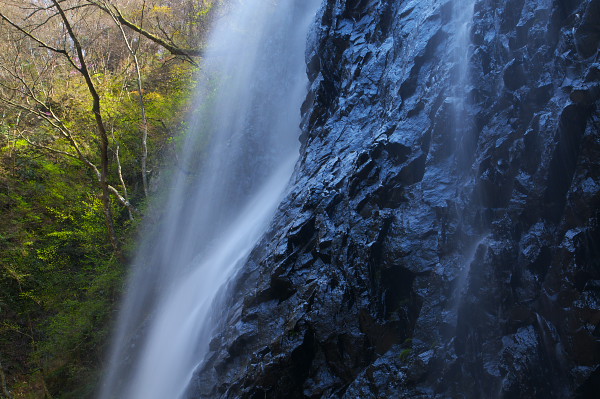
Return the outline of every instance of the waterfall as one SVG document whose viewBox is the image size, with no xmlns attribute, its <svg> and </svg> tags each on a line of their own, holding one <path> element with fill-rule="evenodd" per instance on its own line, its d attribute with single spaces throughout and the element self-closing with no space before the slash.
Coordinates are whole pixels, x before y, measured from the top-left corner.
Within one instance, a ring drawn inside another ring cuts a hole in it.
<svg viewBox="0 0 600 399">
<path fill-rule="evenodd" d="M 144 239 L 136 258 L 120 314 L 108 371 L 99 398 L 159 399 L 177 398 L 182 395 L 193 372 L 205 356 L 213 325 L 211 319 L 219 318 L 218 299 L 228 281 L 232 279 L 268 224 L 285 190 L 298 154 L 300 109 L 307 87 L 304 54 L 307 32 L 320 0 L 231 1 L 227 15 L 214 28 L 199 77 L 200 86 L 196 115 L 190 122 L 190 130 L 183 143 L 184 150 L 173 176 L 160 224 L 146 226 Z"/>
<path fill-rule="evenodd" d="M 470 33 L 473 19 L 475 0 L 467 0 L 454 1 L 453 15 L 455 28 L 454 37 L 454 48 L 453 55 L 455 66 L 453 74 L 454 118 L 455 141 L 457 146 L 456 153 L 458 167 L 460 172 L 470 173 L 470 153 L 472 152 L 474 143 L 473 134 L 473 121 L 468 112 L 470 91 L 472 86 L 469 71 L 469 64 L 471 48 L 472 46 Z"/>
<path fill-rule="evenodd" d="M 454 26 L 453 60 L 455 64 L 453 72 L 453 130 L 455 145 L 454 155 L 456 164 L 457 188 L 457 198 L 471 196 L 468 187 L 472 187 L 472 160 L 477 140 L 473 118 L 469 111 L 472 86 L 469 70 L 472 43 L 470 34 L 473 21 L 475 0 L 462 1 L 454 1 L 453 15 Z M 460 244 L 459 251 L 458 268 L 452 301 L 451 310 L 453 317 L 457 317 L 460 305 L 468 289 L 470 271 L 479 247 L 484 241 L 485 235 L 480 233 L 464 232 L 465 236 Z M 468 200 L 463 200 L 467 209 L 462 209 L 461 224 L 466 227 L 465 216 L 468 212 Z"/>
</svg>

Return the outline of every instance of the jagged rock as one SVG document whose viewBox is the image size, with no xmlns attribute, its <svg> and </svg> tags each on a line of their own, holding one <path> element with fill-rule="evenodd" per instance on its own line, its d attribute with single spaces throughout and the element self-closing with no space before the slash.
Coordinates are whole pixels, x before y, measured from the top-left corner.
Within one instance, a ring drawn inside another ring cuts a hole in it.
<svg viewBox="0 0 600 399">
<path fill-rule="evenodd" d="M 539 398 L 596 397 L 600 383 L 600 147 L 598 107 L 598 25 L 598 0 L 476 0 L 467 53 L 469 78 L 462 90 L 465 102 L 456 93 L 457 60 L 455 44 L 455 0 L 324 0 L 308 42 L 307 61 L 311 86 L 303 107 L 302 148 L 292 187 L 270 229 L 249 258 L 231 293 L 231 311 L 214 337 L 210 355 L 199 368 L 188 390 L 189 398 Z"/>
</svg>

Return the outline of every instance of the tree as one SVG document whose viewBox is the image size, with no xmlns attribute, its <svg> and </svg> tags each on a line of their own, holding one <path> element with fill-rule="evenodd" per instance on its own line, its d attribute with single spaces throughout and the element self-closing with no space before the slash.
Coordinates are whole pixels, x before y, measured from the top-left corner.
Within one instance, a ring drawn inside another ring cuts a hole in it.
<svg viewBox="0 0 600 399">
<path fill-rule="evenodd" d="M 154 171 L 167 161 L 177 140 L 174 135 L 185 127 L 184 120 L 192 90 L 196 57 L 175 55 L 161 45 L 122 23 L 108 1 L 72 0 L 0 0 L 0 216 L 4 222 L 0 226 L 0 354 L 7 390 L 13 390 L 15 397 L 50 397 L 86 386 L 93 378 L 107 333 L 106 326 L 122 282 L 123 262 L 134 226 L 128 215 L 142 216 L 146 194 L 152 194 Z M 135 25 L 180 48 L 201 48 L 199 40 L 185 38 L 189 32 L 203 30 L 194 24 L 208 14 L 179 17 L 184 11 L 164 1 L 124 0 L 119 2 L 119 13 Z M 186 0 L 193 10 L 200 10 L 206 2 Z M 71 397 L 86 397 L 93 387 L 73 393 Z"/>
<path fill-rule="evenodd" d="M 4 87 L 9 91 L 20 95 L 25 98 L 23 102 L 14 101 L 14 95 L 4 95 L 0 100 L 9 105 L 23 110 L 42 119 L 55 129 L 71 146 L 71 152 L 62 150 L 27 139 L 28 143 L 38 148 L 66 156 L 78 159 L 92 170 L 95 174 L 102 193 L 106 227 L 114 251 L 118 258 L 123 259 L 123 255 L 115 231 L 110 198 L 112 192 L 124 205 L 130 207 L 128 201 L 109 182 L 109 135 L 103 116 L 101 99 L 91 74 L 82 45 L 71 21 L 67 16 L 62 4 L 55 0 L 51 0 L 51 6 L 36 8 L 29 16 L 42 11 L 49 11 L 55 13 L 46 18 L 44 22 L 36 24 L 38 29 L 52 18 L 58 18 L 63 43 L 57 44 L 52 43 L 38 36 L 34 30 L 15 22 L 4 13 L 0 11 L 0 18 L 12 27 L 25 38 L 42 48 L 63 57 L 74 70 L 83 77 L 91 100 L 91 110 L 96 126 L 96 132 L 100 141 L 99 167 L 82 152 L 79 144 L 71 130 L 63 120 L 54 111 L 55 107 L 47 93 L 40 93 L 36 88 L 36 81 L 30 82 L 21 73 L 22 67 L 14 61 L 11 68 L 6 65 L 0 67 L 20 83 L 20 87 Z M 76 4 L 68 9 L 75 10 L 80 7 Z M 40 96 L 46 94 L 45 98 Z"/>
<path fill-rule="evenodd" d="M 176 56 L 182 56 L 194 64 L 193 57 L 198 57 L 202 55 L 202 50 L 195 48 L 182 48 L 175 43 L 174 34 L 169 34 L 163 27 L 159 18 L 156 18 L 158 28 L 165 37 L 161 37 L 143 28 L 142 22 L 138 25 L 125 17 L 119 8 L 118 9 L 115 5 L 103 0 L 87 0 L 92 4 L 113 17 L 117 23 L 130 29 L 164 48 L 172 54 Z M 166 6 L 156 6 L 152 9 L 161 12 L 167 13 L 173 8 Z M 143 13 L 142 20 L 143 22 Z"/>
</svg>

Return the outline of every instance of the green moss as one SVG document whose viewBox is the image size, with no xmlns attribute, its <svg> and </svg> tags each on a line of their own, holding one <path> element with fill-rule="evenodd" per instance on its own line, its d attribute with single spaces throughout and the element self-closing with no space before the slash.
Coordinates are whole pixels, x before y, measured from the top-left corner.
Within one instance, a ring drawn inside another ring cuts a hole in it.
<svg viewBox="0 0 600 399">
<path fill-rule="evenodd" d="M 412 352 L 412 350 L 411 348 L 407 348 L 407 349 L 402 350 L 399 355 L 400 360 L 402 361 L 406 361 Z"/>
</svg>

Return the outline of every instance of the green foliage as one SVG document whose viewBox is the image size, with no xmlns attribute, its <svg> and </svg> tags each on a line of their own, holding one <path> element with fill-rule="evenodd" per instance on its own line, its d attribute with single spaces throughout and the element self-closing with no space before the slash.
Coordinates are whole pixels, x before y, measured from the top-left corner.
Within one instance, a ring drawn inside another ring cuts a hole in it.
<svg viewBox="0 0 600 399">
<path fill-rule="evenodd" d="M 400 360 L 402 361 L 406 361 L 412 352 L 412 350 L 411 348 L 407 348 L 407 349 L 402 350 L 399 355 Z"/>
<path fill-rule="evenodd" d="M 0 108 L 0 241 L 0 358 L 16 398 L 42 398 L 48 392 L 55 398 L 91 398 L 99 373 L 99 366 L 104 355 L 114 310 L 122 289 L 125 266 L 117 259 L 109 242 L 97 178 L 81 161 L 33 146 L 19 134 L 26 128 L 29 139 L 61 151 L 74 152 L 68 141 L 47 123 L 21 113 L 18 109 Z M 190 64 L 165 58 L 159 52 L 139 52 L 148 122 L 148 138 L 150 178 L 165 164 L 179 139 L 177 134 L 184 128 L 195 83 L 193 78 L 196 72 Z M 102 99 L 104 116 L 114 137 L 111 147 L 110 182 L 120 185 L 116 152 L 117 144 L 123 177 L 131 201 L 137 209 L 144 210 L 146 200 L 142 191 L 140 165 L 142 120 L 137 89 L 130 61 L 93 75 Z M 51 82 L 52 109 L 74 133 L 83 153 L 95 163 L 98 157 L 98 142 L 88 92 L 80 76 L 58 71 Z M 127 210 L 113 198 L 113 210 L 118 237 L 125 248 L 133 248 L 136 228 L 142 215 L 136 215 L 136 221 L 130 221 Z"/>
<path fill-rule="evenodd" d="M 98 195 L 90 193 L 88 179 L 70 162 L 51 162 L 26 151 L 20 155 L 26 162 L 19 162 L 11 175 L 4 177 L 10 185 L 0 195 L 0 202 L 6 222 L 0 228 L 0 314 L 3 321 L 0 327 L 0 349 L 7 367 L 37 370 L 26 384 L 20 384 L 20 389 L 33 390 L 40 388 L 33 380 L 45 377 L 47 384 L 61 387 L 59 392 L 82 384 L 81 377 L 87 375 L 92 365 L 97 364 L 107 333 L 106 328 L 122 279 L 123 269 L 111 254 Z M 18 364 L 18 359 L 25 360 L 24 364 Z M 70 370 L 66 375 L 63 369 Z"/>
<path fill-rule="evenodd" d="M 0 23 L 0 151 L 0 334 L 0 358 L 15 398 L 88 398 L 93 396 L 116 304 L 122 289 L 125 266 L 110 241 L 98 177 L 92 167 L 77 157 L 77 151 L 93 165 L 101 165 L 100 139 L 94 115 L 91 111 L 92 99 L 84 77 L 65 59 L 21 37 L 7 25 Z M 141 173 L 143 122 L 136 68 L 119 29 L 109 16 L 93 8 L 67 7 L 79 3 L 73 0 L 64 0 L 64 4 L 84 48 L 90 74 L 101 100 L 101 111 L 109 136 L 109 183 L 123 194 L 126 186 L 129 201 L 139 211 L 131 221 L 128 210 L 113 197 L 111 207 L 117 238 L 127 255 L 133 250 L 136 230 L 147 208 Z M 147 168 L 150 181 L 173 159 L 173 150 L 185 145 L 180 133 L 190 128 L 188 114 L 198 114 L 202 120 L 210 121 L 205 110 L 212 99 L 192 110 L 190 100 L 198 84 L 196 66 L 173 57 L 165 50 L 126 29 L 127 35 L 135 50 L 141 75 L 143 99 L 147 116 L 148 148 Z M 119 5 L 127 17 L 138 23 L 143 19 L 144 29 L 162 33 L 184 48 L 200 48 L 215 9 L 216 0 L 150 1 L 133 0 Z M 45 19 L 46 12 L 30 12 L 36 8 L 47 6 L 33 0 L 24 3 L 0 1 L 0 13 L 14 13 L 13 18 L 33 27 L 35 18 L 42 18 L 34 33 L 44 40 L 57 43 L 56 38 L 65 37 L 64 26 L 55 18 Z M 51 115 L 56 116 L 73 137 L 62 134 Z M 206 137 L 192 144 L 200 152 L 205 145 Z M 216 87 L 219 79 L 215 78 L 208 85 Z M 153 192 L 160 199 L 165 193 Z M 194 165 L 179 165 L 191 169 Z"/>
</svg>

